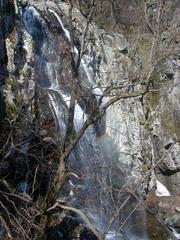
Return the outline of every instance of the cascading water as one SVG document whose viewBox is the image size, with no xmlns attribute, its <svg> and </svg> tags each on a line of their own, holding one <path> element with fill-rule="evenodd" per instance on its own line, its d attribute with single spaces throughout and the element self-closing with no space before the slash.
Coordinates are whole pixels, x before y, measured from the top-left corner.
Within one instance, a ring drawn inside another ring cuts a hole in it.
<svg viewBox="0 0 180 240">
<path fill-rule="evenodd" d="M 77 208 L 81 208 L 96 225 L 99 230 L 103 232 L 103 227 L 106 223 L 106 217 L 108 206 L 108 194 L 106 188 L 106 165 L 102 154 L 96 140 L 96 135 L 95 128 L 92 124 L 85 132 L 82 138 L 69 157 L 68 168 L 80 176 L 80 180 L 69 178 L 68 185 L 60 192 L 60 198 L 62 198 L 72 206 Z M 28 7 L 25 11 L 23 17 L 25 25 L 30 34 L 34 37 L 36 48 L 36 57 L 38 77 L 38 81 L 40 85 L 48 90 L 49 100 L 52 107 L 54 116 L 56 121 L 59 126 L 60 136 L 61 142 L 65 138 L 66 126 L 69 102 L 70 102 L 70 92 L 59 82 L 58 75 L 59 71 L 58 64 L 61 60 L 54 46 L 57 46 L 54 41 L 53 37 L 51 34 L 42 23 L 38 12 L 32 7 Z M 74 126 L 76 133 L 80 130 L 83 124 L 86 119 L 86 115 L 78 103 L 75 105 Z M 84 60 L 82 60 L 80 68 L 85 72 L 88 88 L 97 89 L 91 78 Z M 62 35 L 65 35 L 66 40 L 70 41 L 70 34 L 64 27 L 61 20 L 53 10 L 50 10 L 57 18 L 63 31 Z M 97 90 L 98 94 L 102 94 L 100 90 Z M 75 48 L 75 52 L 77 53 L 77 48 Z"/>
<path fill-rule="evenodd" d="M 71 153 L 68 159 L 68 170 L 74 172 L 78 177 L 70 176 L 67 182 L 61 189 L 59 198 L 64 201 L 70 206 L 81 209 L 88 217 L 102 235 L 108 229 L 105 239 L 111 240 L 127 239 L 118 233 L 118 228 L 119 220 L 114 222 L 110 228 L 108 227 L 109 223 L 113 216 L 114 210 L 112 197 L 109 192 L 109 159 L 111 162 L 113 158 L 112 154 L 107 153 L 107 146 L 101 142 L 97 140 L 96 128 L 92 124 L 84 133 L 79 142 Z M 69 31 L 65 28 L 61 19 L 54 10 L 49 9 L 49 13 L 59 22 L 58 31 L 53 33 L 49 30 L 47 25 L 35 8 L 30 6 L 25 9 L 23 16 L 23 21 L 28 32 L 32 35 L 35 42 L 36 79 L 40 86 L 48 92 L 49 102 L 56 122 L 59 128 L 60 142 L 63 143 L 66 133 L 66 127 L 68 115 L 68 111 L 70 100 L 71 85 L 69 78 L 71 80 L 69 60 L 64 54 L 63 50 L 69 47 L 70 37 Z M 93 81 L 93 79 L 87 65 L 85 57 L 81 61 L 79 71 L 81 75 L 81 85 L 82 89 L 87 90 L 91 95 L 95 95 L 97 102 L 102 92 Z M 87 113 L 82 108 L 82 106 L 76 101 L 74 120 L 74 130 L 78 132 L 87 118 Z M 78 55 L 78 50 L 75 46 L 74 51 Z M 112 145 L 110 142 L 108 147 Z"/>
</svg>

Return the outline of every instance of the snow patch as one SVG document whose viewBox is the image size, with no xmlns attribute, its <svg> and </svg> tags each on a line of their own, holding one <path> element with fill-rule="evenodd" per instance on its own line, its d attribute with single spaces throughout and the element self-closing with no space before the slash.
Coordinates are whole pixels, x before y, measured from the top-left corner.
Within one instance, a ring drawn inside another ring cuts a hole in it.
<svg viewBox="0 0 180 240">
<path fill-rule="evenodd" d="M 171 196 L 170 192 L 168 190 L 162 183 L 157 180 L 156 181 L 156 185 L 157 187 L 156 192 L 156 196 Z"/>
</svg>

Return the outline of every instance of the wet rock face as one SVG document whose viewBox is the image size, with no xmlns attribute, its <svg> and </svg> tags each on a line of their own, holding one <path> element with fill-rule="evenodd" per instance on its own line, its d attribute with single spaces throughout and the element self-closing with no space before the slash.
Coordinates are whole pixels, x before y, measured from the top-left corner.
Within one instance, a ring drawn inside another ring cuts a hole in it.
<svg viewBox="0 0 180 240">
<path fill-rule="evenodd" d="M 7 1 L 2 3 L 0 7 L 1 13 L 1 39 L 1 43 L 0 45 L 2 49 L 0 58 L 1 84 L 1 106 L 4 106 L 5 116 L 12 118 L 16 115 L 18 109 L 22 103 L 22 102 L 28 104 L 29 98 L 32 98 L 34 93 L 34 87 L 33 72 L 34 72 L 32 63 L 34 58 L 32 43 L 32 39 L 28 33 L 24 29 L 21 17 L 20 9 L 18 9 L 16 1 Z M 1 114 L 4 113 L 2 109 Z"/>
<path fill-rule="evenodd" d="M 44 152 L 44 156 L 50 155 L 47 157 L 43 157 L 43 162 L 48 166 L 53 166 L 51 171 L 55 171 L 57 160 L 55 153 L 57 149 L 56 141 L 55 126 L 49 106 L 45 100 L 48 96 L 36 86 L 35 79 L 35 52 L 33 38 L 25 28 L 22 17 L 22 9 L 20 5 L 16 6 L 16 1 L 1 1 L 0 6 L 0 51 L 0 88 L 1 92 L 0 99 L 0 123 L 1 127 L 0 132 L 0 178 L 5 180 L 12 189 L 20 194 L 29 194 L 33 191 L 32 197 L 34 201 L 47 194 L 50 180 L 50 174 L 46 171 L 44 167 L 38 167 L 38 158 L 30 158 L 31 152 L 34 157 L 39 151 Z M 35 191 L 32 188 L 33 175 L 30 174 L 35 172 L 36 168 L 38 172 L 37 177 L 39 184 Z M 49 130 L 46 138 L 53 139 L 51 142 L 43 141 L 42 137 L 39 133 L 40 128 Z M 13 135 L 13 140 L 8 142 L 8 136 Z M 55 160 L 52 164 L 50 156 Z M 2 216 L 4 213 L 1 208 Z M 12 145 L 17 148 L 15 150 Z M 19 203 L 18 208 L 22 204 Z M 11 120 L 13 123 L 11 126 Z M 14 129 L 12 134 L 12 128 Z M 0 199 L 4 202 L 5 200 Z M 35 37 L 37 38 L 37 33 Z M 38 39 L 39 42 L 39 34 Z"/>
<path fill-rule="evenodd" d="M 1 51 L 0 58 L 0 119 L 2 119 L 5 115 L 5 104 L 2 92 L 2 89 L 5 82 L 5 80 L 8 76 L 7 65 L 8 58 L 6 50 L 6 39 L 8 36 L 13 30 L 14 25 L 15 21 L 15 12 L 14 5 L 10 2 L 12 1 L 5 1 L 7 2 L 2 1 L 0 4 L 0 53 Z"/>
<path fill-rule="evenodd" d="M 28 9 L 28 11 L 25 11 L 23 15 L 23 20 L 25 24 L 27 30 L 33 37 L 35 41 L 42 40 L 43 38 L 44 33 L 43 35 L 43 33 L 42 26 L 40 22 L 40 17 L 38 12 L 32 7 L 27 7 Z"/>
</svg>

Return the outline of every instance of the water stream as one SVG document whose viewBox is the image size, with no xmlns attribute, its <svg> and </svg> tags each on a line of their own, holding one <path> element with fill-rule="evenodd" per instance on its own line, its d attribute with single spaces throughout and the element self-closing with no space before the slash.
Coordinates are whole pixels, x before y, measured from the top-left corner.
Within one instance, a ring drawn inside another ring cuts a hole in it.
<svg viewBox="0 0 180 240">
<path fill-rule="evenodd" d="M 77 178 L 71 175 L 60 191 L 59 198 L 64 201 L 70 206 L 81 209 L 88 217 L 101 234 L 106 234 L 105 240 L 134 239 L 148 239 L 145 234 L 142 238 L 137 238 L 131 235 L 130 230 L 128 233 L 129 237 L 127 239 L 118 233 L 119 224 L 120 219 L 114 222 L 110 228 L 108 228 L 109 223 L 113 216 L 115 208 L 112 196 L 109 189 L 109 166 L 113 164 L 113 155 L 111 147 L 112 145 L 111 139 L 107 145 L 107 141 L 98 141 L 107 135 L 102 132 L 102 136 L 97 136 L 97 126 L 91 125 L 85 132 L 77 145 L 69 156 L 67 168 L 71 172 L 73 172 L 80 177 Z M 35 8 L 30 6 L 26 8 L 23 15 L 23 19 L 26 29 L 33 37 L 35 44 L 36 77 L 40 86 L 48 92 L 49 101 L 57 126 L 58 124 L 60 140 L 62 146 L 66 133 L 66 129 L 70 99 L 70 67 L 62 53 L 64 48 L 70 45 L 70 33 L 64 26 L 62 21 L 58 14 L 53 10 L 49 9 L 50 14 L 54 15 L 58 22 L 61 30 L 56 36 L 49 30 L 47 25 Z M 80 83 L 83 88 L 91 92 L 91 96 L 94 95 L 97 101 L 102 92 L 94 82 L 90 71 L 86 63 L 85 55 L 81 61 L 79 73 L 82 74 Z M 81 104 L 77 101 L 75 106 L 74 125 L 74 130 L 78 132 L 87 118 L 87 112 L 83 109 Z M 78 55 L 78 50 L 75 46 L 73 51 Z"/>
</svg>

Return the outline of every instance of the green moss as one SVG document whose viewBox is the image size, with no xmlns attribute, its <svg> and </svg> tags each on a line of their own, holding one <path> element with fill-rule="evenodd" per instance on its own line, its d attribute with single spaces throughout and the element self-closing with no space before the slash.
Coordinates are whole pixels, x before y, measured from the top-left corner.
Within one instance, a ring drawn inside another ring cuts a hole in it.
<svg viewBox="0 0 180 240">
<path fill-rule="evenodd" d="M 12 118 L 16 116 L 17 112 L 17 108 L 15 104 L 11 104 L 7 102 L 6 103 L 6 115 L 8 118 Z"/>
<path fill-rule="evenodd" d="M 145 162 L 142 166 L 143 173 L 145 174 L 149 169 L 149 165 L 146 163 Z"/>
<path fill-rule="evenodd" d="M 6 88 L 7 93 L 5 93 L 4 99 L 5 97 L 6 110 L 6 114 L 8 118 L 12 118 L 12 117 L 16 116 L 17 112 L 17 111 L 19 107 L 22 102 L 21 96 L 19 90 L 19 84 L 17 80 L 11 75 L 10 76 L 6 81 Z M 12 99 L 9 101 L 8 99 L 9 95 Z"/>
<path fill-rule="evenodd" d="M 150 92 L 150 100 L 149 98 L 151 108 L 154 110 L 155 110 L 159 103 L 160 97 L 160 92 L 158 91 L 152 91 L 154 92 Z"/>
<path fill-rule="evenodd" d="M 144 117 L 143 116 L 139 116 L 138 121 L 139 119 L 139 124 L 141 125 L 145 125 L 146 122 Z"/>
<path fill-rule="evenodd" d="M 48 220 L 48 227 L 50 227 L 54 226 L 58 224 L 60 220 L 58 216 L 56 215 L 49 215 Z"/>
</svg>

